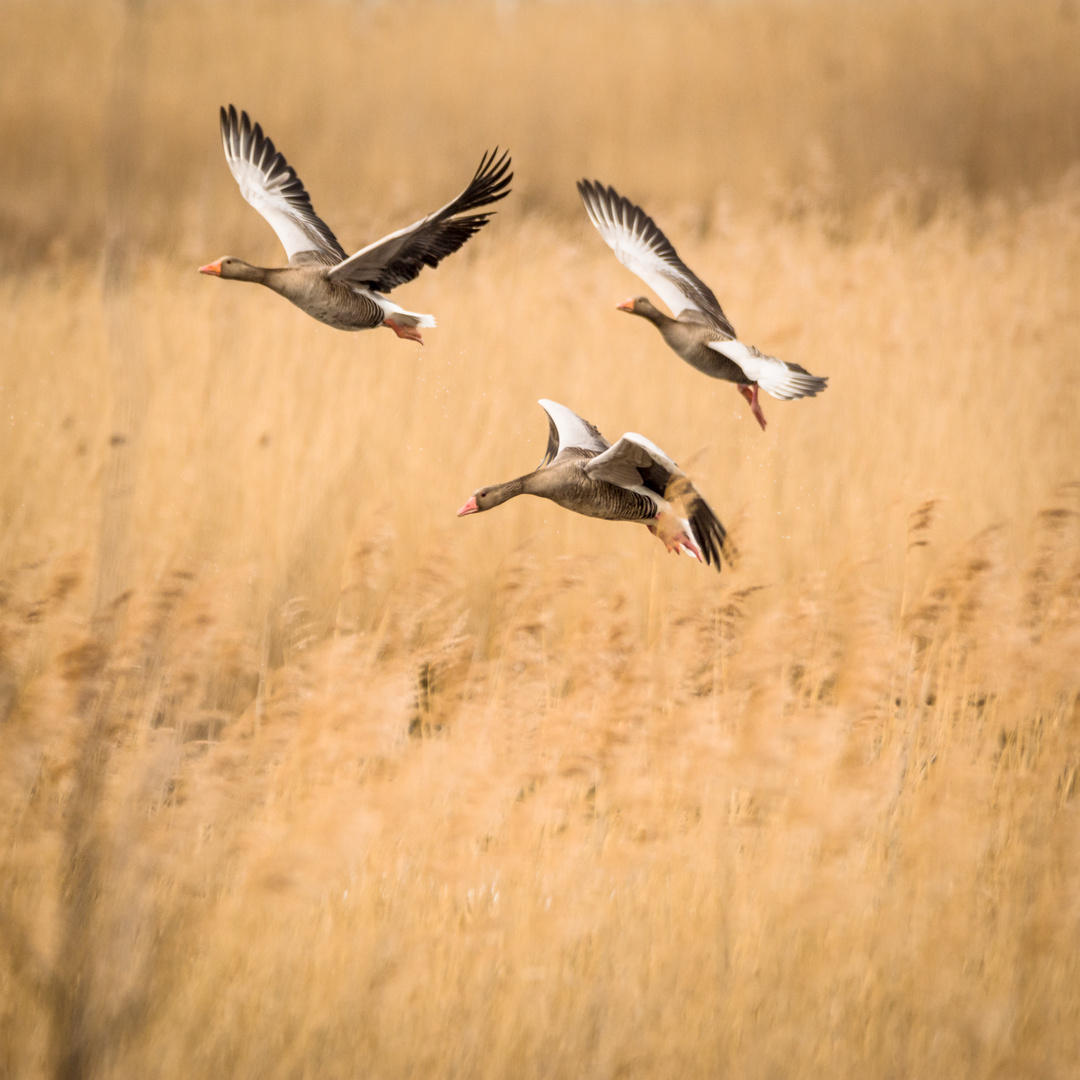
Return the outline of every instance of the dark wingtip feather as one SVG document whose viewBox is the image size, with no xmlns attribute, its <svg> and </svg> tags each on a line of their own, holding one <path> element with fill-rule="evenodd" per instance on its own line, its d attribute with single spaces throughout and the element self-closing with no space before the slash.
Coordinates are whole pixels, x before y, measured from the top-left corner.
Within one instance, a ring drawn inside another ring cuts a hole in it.
<svg viewBox="0 0 1080 1080">
<path fill-rule="evenodd" d="M 399 285 L 416 278 L 424 266 L 434 268 L 445 258 L 459 249 L 489 221 L 495 211 L 463 216 L 469 211 L 497 202 L 510 193 L 509 185 L 515 175 L 510 171 L 511 159 L 509 151 L 501 152 L 498 147 L 485 153 L 474 176 L 464 191 L 450 203 L 418 224 L 407 246 L 378 275 L 367 279 L 367 283 L 379 291 L 387 292 Z"/>
<path fill-rule="evenodd" d="M 458 214 L 496 202 L 510 194 L 510 184 L 514 176 L 513 172 L 509 172 L 512 161 L 509 151 L 504 151 L 500 157 L 497 145 L 493 151 L 485 152 L 473 178 L 463 193 L 447 211 L 451 214 Z"/>
<path fill-rule="evenodd" d="M 705 501 L 699 498 L 690 514 L 690 523 L 706 565 L 714 565 L 718 573 L 721 572 L 721 553 L 727 555 L 730 545 L 725 528 Z M 729 555 L 728 562 L 732 561 Z"/>
<path fill-rule="evenodd" d="M 227 151 L 232 151 L 233 134 L 238 124 L 237 113 L 234 105 L 230 104 L 227 111 L 224 105 L 220 107 L 219 113 L 221 137 Z"/>
</svg>

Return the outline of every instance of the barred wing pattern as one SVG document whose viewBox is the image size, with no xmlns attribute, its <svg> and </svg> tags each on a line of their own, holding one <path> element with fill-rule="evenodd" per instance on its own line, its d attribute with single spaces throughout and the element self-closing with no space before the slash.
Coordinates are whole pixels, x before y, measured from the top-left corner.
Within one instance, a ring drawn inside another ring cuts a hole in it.
<svg viewBox="0 0 1080 1080">
<path fill-rule="evenodd" d="M 650 216 L 611 187 L 606 187 L 598 181 L 581 180 L 577 185 L 580 196 L 593 224 L 621 262 L 656 292 L 676 317 L 688 309 L 701 312 L 719 331 L 734 338 L 735 332 L 712 291 L 684 264 L 669 241 Z"/>
<path fill-rule="evenodd" d="M 329 271 L 330 280 L 340 280 L 386 292 L 417 277 L 424 266 L 436 267 L 441 260 L 456 251 L 489 221 L 491 212 L 462 217 L 454 217 L 498 201 L 507 196 L 513 175 L 509 170 L 511 162 L 508 151 L 497 158 L 498 148 L 484 156 L 473 178 L 463 192 L 440 209 L 407 227 L 397 231 L 345 258 Z"/>
<path fill-rule="evenodd" d="M 245 110 L 238 115 L 235 106 L 220 109 L 221 136 L 227 162 L 245 200 L 267 220 L 283 244 L 290 263 L 316 261 L 333 264 L 345 258 L 345 253 L 331 230 L 314 212 L 310 198 L 299 177 L 256 122 L 253 126 Z"/>
</svg>

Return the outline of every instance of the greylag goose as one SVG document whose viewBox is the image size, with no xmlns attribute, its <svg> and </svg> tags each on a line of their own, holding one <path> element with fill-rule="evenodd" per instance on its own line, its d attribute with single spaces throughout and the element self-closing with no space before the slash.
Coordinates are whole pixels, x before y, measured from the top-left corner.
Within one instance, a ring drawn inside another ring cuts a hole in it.
<svg viewBox="0 0 1080 1080">
<path fill-rule="evenodd" d="M 538 469 L 516 479 L 478 489 L 458 511 L 458 517 L 486 511 L 520 494 L 537 495 L 584 516 L 641 523 L 663 542 L 668 552 L 684 552 L 720 570 L 720 554 L 725 544 L 726 530 L 684 473 L 653 442 L 638 434 L 626 433 L 612 447 L 594 426 L 566 407 L 550 400 L 539 400 L 548 415 L 550 432 L 546 453 Z"/>
<path fill-rule="evenodd" d="M 247 113 L 230 106 L 220 110 L 221 135 L 227 162 L 244 198 L 269 222 L 289 255 L 287 268 L 261 268 L 229 255 L 199 268 L 201 273 L 256 283 L 269 287 L 321 322 L 342 330 L 364 330 L 384 325 L 401 337 L 422 343 L 419 327 L 434 327 L 434 317 L 404 310 L 381 294 L 416 278 L 425 265 L 433 267 L 457 250 L 489 220 L 491 212 L 456 217 L 500 200 L 510 192 L 509 153 L 496 158 L 498 150 L 485 154 L 472 180 L 461 194 L 437 211 L 347 256 L 334 234 L 313 210 L 311 200 L 299 177 L 256 122 L 253 127 Z"/>
<path fill-rule="evenodd" d="M 612 188 L 582 179 L 576 186 L 591 220 L 620 262 L 648 284 L 672 311 L 674 319 L 662 313 L 645 297 L 630 298 L 616 307 L 649 320 L 657 327 L 668 345 L 690 365 L 712 377 L 736 383 L 763 431 L 767 425 L 757 397 L 759 388 L 782 400 L 816 395 L 826 387 L 827 378 L 813 376 L 799 365 L 779 360 L 737 340 L 735 331 L 712 291 L 683 262 L 651 217 Z"/>
</svg>

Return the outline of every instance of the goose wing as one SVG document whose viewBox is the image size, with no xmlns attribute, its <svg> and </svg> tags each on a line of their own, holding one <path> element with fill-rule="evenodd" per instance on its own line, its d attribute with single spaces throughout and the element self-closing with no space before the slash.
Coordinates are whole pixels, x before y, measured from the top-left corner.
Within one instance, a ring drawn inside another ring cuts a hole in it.
<svg viewBox="0 0 1080 1080">
<path fill-rule="evenodd" d="M 593 224 L 621 262 L 657 293 L 676 317 L 686 310 L 701 312 L 714 327 L 734 338 L 735 332 L 712 291 L 684 264 L 669 241 L 650 216 L 615 190 L 600 183 L 581 180 L 577 185 L 580 196 Z"/>
<path fill-rule="evenodd" d="M 720 553 L 725 543 L 726 531 L 711 508 L 683 472 L 661 449 L 645 437 L 635 433 L 626 433 L 609 449 L 587 462 L 584 467 L 587 475 L 629 489 L 652 494 L 660 510 L 667 502 L 700 549 L 706 563 L 720 568 Z"/>
<path fill-rule="evenodd" d="M 511 161 L 508 151 L 497 158 L 498 148 L 489 154 L 485 154 L 474 176 L 464 191 L 440 209 L 407 227 L 392 233 L 339 262 L 329 273 L 330 278 L 368 287 L 383 292 L 416 278 L 425 266 L 436 267 L 441 260 L 456 251 L 490 219 L 491 212 L 455 217 L 500 200 L 508 194 L 513 173 L 509 172 Z"/>
<path fill-rule="evenodd" d="M 590 457 L 608 450 L 610 445 L 596 427 L 576 414 L 568 408 L 551 400 L 541 399 L 539 403 L 547 413 L 549 421 L 549 438 L 545 455 L 538 469 L 567 455 Z"/>
<path fill-rule="evenodd" d="M 331 230 L 314 212 L 310 198 L 299 177 L 256 122 L 253 126 L 245 110 L 238 117 L 235 106 L 220 109 L 221 135 L 227 162 L 244 198 L 267 220 L 281 241 L 291 263 L 313 261 L 336 263 L 345 257 L 344 251 Z"/>
</svg>

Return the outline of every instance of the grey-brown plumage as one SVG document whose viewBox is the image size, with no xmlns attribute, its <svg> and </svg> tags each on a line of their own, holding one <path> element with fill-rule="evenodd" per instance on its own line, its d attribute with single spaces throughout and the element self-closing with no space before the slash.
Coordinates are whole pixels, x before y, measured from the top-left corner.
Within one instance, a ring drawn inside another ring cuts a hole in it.
<svg viewBox="0 0 1080 1080">
<path fill-rule="evenodd" d="M 662 540 L 669 551 L 685 551 L 720 570 L 720 555 L 725 546 L 726 530 L 686 476 L 665 453 L 642 436 L 628 432 L 612 447 L 594 426 L 560 404 L 543 399 L 539 402 L 548 414 L 550 432 L 546 453 L 537 470 L 506 482 L 479 488 L 458 512 L 458 517 L 485 511 L 523 493 L 546 498 L 567 509 L 589 517 L 643 523 Z"/>
<path fill-rule="evenodd" d="M 735 383 L 763 430 L 767 424 L 758 401 L 758 387 L 783 400 L 815 395 L 826 387 L 828 379 L 812 375 L 800 366 L 771 357 L 737 340 L 735 331 L 712 291 L 682 261 L 669 241 L 645 211 L 600 182 L 579 181 L 578 190 L 592 222 L 621 262 L 653 288 L 674 314 L 672 318 L 659 311 L 646 297 L 624 300 L 618 308 L 647 319 L 658 328 L 667 344 L 691 366 L 711 377 Z"/>
<path fill-rule="evenodd" d="M 348 256 L 328 226 L 315 214 L 310 198 L 299 177 L 257 123 L 231 105 L 220 110 L 221 134 L 226 160 L 244 198 L 260 212 L 276 232 L 287 253 L 289 266 L 277 269 L 257 267 L 230 256 L 200 268 L 203 273 L 262 284 L 290 300 L 313 317 L 339 330 L 363 330 L 385 324 L 401 337 L 422 341 L 418 328 L 435 325 L 433 316 L 405 311 L 381 294 L 416 278 L 424 266 L 434 267 L 455 251 L 489 221 L 491 213 L 468 213 L 506 197 L 511 179 L 509 153 L 485 154 L 472 180 L 462 193 L 432 214 Z"/>
</svg>

